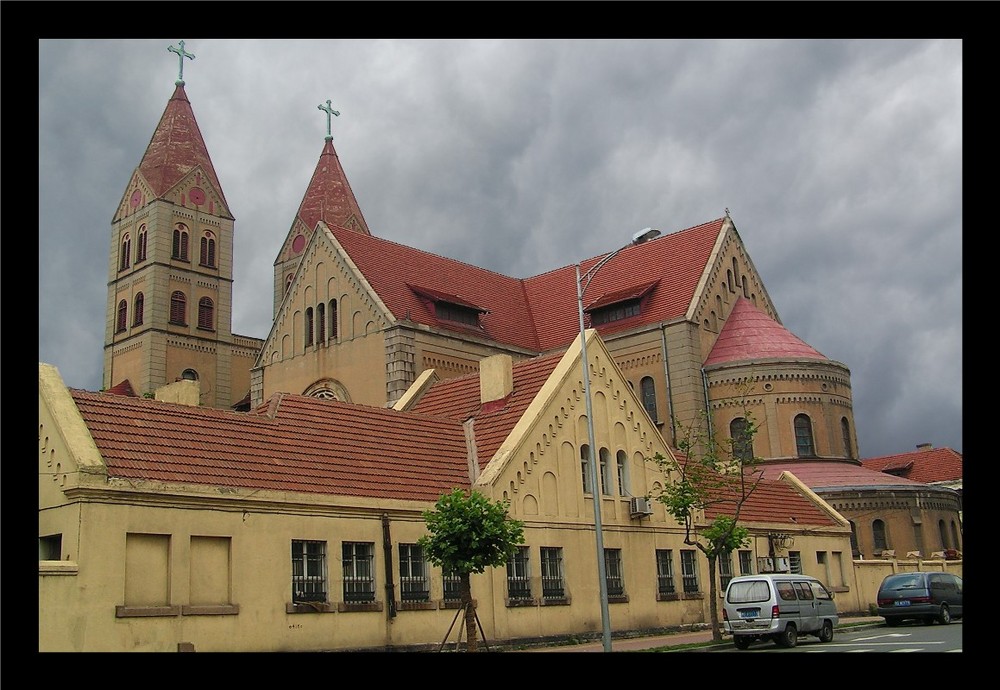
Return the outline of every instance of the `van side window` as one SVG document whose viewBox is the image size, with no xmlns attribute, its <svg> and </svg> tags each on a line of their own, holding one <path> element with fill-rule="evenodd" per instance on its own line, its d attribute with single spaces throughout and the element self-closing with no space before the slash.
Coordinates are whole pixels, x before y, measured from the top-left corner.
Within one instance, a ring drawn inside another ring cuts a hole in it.
<svg viewBox="0 0 1000 690">
<path fill-rule="evenodd" d="M 823 600 L 831 600 L 833 597 L 831 593 L 821 584 L 817 582 L 812 582 L 811 586 L 816 599 Z"/>
<path fill-rule="evenodd" d="M 795 589 L 791 582 L 777 582 L 775 585 L 781 599 L 787 601 L 795 601 L 796 599 Z"/>
<path fill-rule="evenodd" d="M 796 582 L 796 592 L 799 599 L 804 600 L 812 600 L 813 596 L 812 591 L 808 582 Z"/>
</svg>

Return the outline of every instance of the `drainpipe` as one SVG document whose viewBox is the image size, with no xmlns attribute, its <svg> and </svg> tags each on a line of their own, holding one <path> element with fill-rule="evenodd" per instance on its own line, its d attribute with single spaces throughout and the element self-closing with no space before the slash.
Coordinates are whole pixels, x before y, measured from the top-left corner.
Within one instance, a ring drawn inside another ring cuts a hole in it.
<svg viewBox="0 0 1000 690">
<path fill-rule="evenodd" d="M 713 421 L 710 406 L 709 399 L 707 375 L 703 367 L 700 369 L 701 373 L 703 388 L 705 407 L 707 424 L 708 426 L 708 438 L 711 439 L 714 437 L 713 426 Z"/>
<path fill-rule="evenodd" d="M 670 441 L 671 445 L 676 446 L 676 430 L 674 414 L 674 408 L 672 400 L 672 389 L 670 377 L 666 336 L 666 324 L 661 324 L 661 347 L 666 386 L 666 396 L 671 435 Z"/>
<path fill-rule="evenodd" d="M 386 605 L 387 617 L 390 620 L 396 616 L 396 610 L 394 592 L 392 558 L 392 546 L 389 523 L 389 518 L 387 513 L 383 513 L 381 517 L 383 538 L 383 543 L 385 567 L 385 584 L 387 607 Z"/>
</svg>

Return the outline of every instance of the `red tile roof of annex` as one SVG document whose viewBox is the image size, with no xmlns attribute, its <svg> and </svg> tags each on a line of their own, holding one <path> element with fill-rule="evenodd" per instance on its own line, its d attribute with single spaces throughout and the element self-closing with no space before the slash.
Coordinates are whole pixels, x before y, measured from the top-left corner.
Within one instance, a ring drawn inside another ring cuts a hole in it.
<svg viewBox="0 0 1000 690">
<path fill-rule="evenodd" d="M 963 475 L 963 455 L 950 448 L 921 448 L 909 452 L 863 459 L 862 463 L 865 468 L 884 473 L 889 473 L 922 483 L 928 483 L 961 480 Z"/>
</svg>

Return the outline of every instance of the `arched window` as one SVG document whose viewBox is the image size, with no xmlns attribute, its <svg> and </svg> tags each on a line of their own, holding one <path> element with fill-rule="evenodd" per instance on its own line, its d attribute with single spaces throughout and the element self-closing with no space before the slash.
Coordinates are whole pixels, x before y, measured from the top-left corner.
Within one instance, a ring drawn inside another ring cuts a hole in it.
<svg viewBox="0 0 1000 690">
<path fill-rule="evenodd" d="M 731 270 L 727 270 L 727 286 L 730 292 L 735 292 L 734 285 L 734 278 L 733 274 Z"/>
<path fill-rule="evenodd" d="M 949 548 L 948 537 L 945 520 L 939 520 L 939 530 L 942 550 Z"/>
<path fill-rule="evenodd" d="M 200 254 L 200 264 L 209 267 L 215 267 L 215 258 L 216 242 L 214 238 L 213 233 L 206 230 L 204 235 L 201 239 Z"/>
<path fill-rule="evenodd" d="M 338 337 L 338 307 L 337 300 L 335 299 L 330 301 L 329 318 L 330 325 L 329 330 L 330 339 L 335 341 Z"/>
<path fill-rule="evenodd" d="M 173 233 L 172 258 L 183 261 L 188 261 L 188 254 L 189 236 L 186 225 L 178 224 Z"/>
<path fill-rule="evenodd" d="M 127 233 L 123 235 L 120 252 L 120 265 L 119 270 L 124 270 L 130 266 L 131 244 L 130 235 Z"/>
<path fill-rule="evenodd" d="M 732 451 L 734 459 L 744 463 L 750 462 L 753 457 L 752 439 L 747 435 L 748 427 L 747 420 L 741 416 L 732 420 L 730 424 L 730 433 L 732 441 Z"/>
<path fill-rule="evenodd" d="M 738 282 L 741 275 L 740 274 L 736 257 L 732 257 L 732 271 L 733 275 Z"/>
<path fill-rule="evenodd" d="M 876 553 L 876 555 L 883 550 L 887 550 L 888 546 L 885 523 L 880 519 L 875 519 L 872 524 L 873 540 L 873 547 Z"/>
<path fill-rule="evenodd" d="M 186 297 L 184 293 L 180 291 L 174 291 L 171 296 L 170 309 L 170 323 L 178 325 L 186 325 Z"/>
<path fill-rule="evenodd" d="M 952 547 L 956 549 L 961 549 L 961 543 L 959 539 L 959 535 L 956 523 L 953 519 L 950 524 L 951 528 L 952 536 Z"/>
<path fill-rule="evenodd" d="M 144 300 L 143 292 L 136 295 L 134 302 L 133 319 L 133 326 L 140 326 L 143 322 Z"/>
<path fill-rule="evenodd" d="M 640 388 L 642 403 L 647 413 L 654 423 L 658 421 L 657 412 L 655 388 L 655 384 L 653 378 L 648 376 L 642 378 L 640 382 Z"/>
<path fill-rule="evenodd" d="M 799 414 L 794 419 L 794 429 L 797 453 L 798 457 L 815 457 L 811 425 L 811 421 L 807 414 Z"/>
<path fill-rule="evenodd" d="M 712 331 L 719 331 L 717 316 L 714 310 L 710 312 L 710 321 L 711 327 L 710 325 Z"/>
<path fill-rule="evenodd" d="M 748 283 L 746 276 L 742 276 L 742 288 L 744 298 L 749 298 Z"/>
<path fill-rule="evenodd" d="M 629 489 L 629 477 L 627 459 L 627 453 L 623 450 L 618 450 L 616 456 L 617 476 L 619 495 L 623 496 L 627 496 L 631 495 Z"/>
<path fill-rule="evenodd" d="M 858 545 L 857 534 L 857 529 L 856 525 L 853 521 L 849 521 L 850 527 L 851 528 L 850 541 L 852 552 L 852 557 L 858 557 L 860 554 L 860 550 Z"/>
<path fill-rule="evenodd" d="M 136 263 L 142 262 L 146 259 L 147 239 L 147 230 L 145 225 L 141 225 L 138 230 L 137 236 L 137 240 Z"/>
<path fill-rule="evenodd" d="M 118 303 L 116 326 L 116 332 L 122 332 L 126 330 L 127 322 L 127 301 L 123 299 Z"/>
<path fill-rule="evenodd" d="M 287 294 L 287 292 L 291 286 L 293 278 L 293 274 L 289 274 L 286 278 L 285 281 L 285 285 L 284 290 Z"/>
<path fill-rule="evenodd" d="M 611 486 L 609 460 L 610 454 L 608 448 L 601 448 L 599 452 L 601 489 L 601 493 L 605 495 L 611 495 Z"/>
<path fill-rule="evenodd" d="M 325 307 L 324 303 L 319 303 L 317 306 L 317 310 L 316 314 L 317 318 L 317 343 L 325 343 Z"/>
<path fill-rule="evenodd" d="M 723 313 L 723 304 L 721 296 L 717 294 L 716 297 L 716 311 L 717 315 L 721 318 Z"/>
<path fill-rule="evenodd" d="M 844 416 L 841 420 L 841 426 L 845 457 L 849 459 L 853 459 L 853 456 L 849 420 Z"/>
<path fill-rule="evenodd" d="M 308 307 L 305 312 L 305 346 L 312 346 L 314 342 L 314 334 L 313 311 L 313 307 Z"/>
<path fill-rule="evenodd" d="M 199 378 L 198 373 L 193 369 L 188 368 L 184 370 L 181 375 L 182 380 L 186 380 L 197 381 Z"/>
<path fill-rule="evenodd" d="M 202 329 L 214 330 L 214 305 L 212 300 L 208 297 L 203 297 L 199 300 L 198 317 L 198 327 Z"/>
<path fill-rule="evenodd" d="M 583 443 L 580 447 L 582 483 L 584 493 L 591 493 L 591 480 L 589 468 L 589 445 Z"/>
</svg>

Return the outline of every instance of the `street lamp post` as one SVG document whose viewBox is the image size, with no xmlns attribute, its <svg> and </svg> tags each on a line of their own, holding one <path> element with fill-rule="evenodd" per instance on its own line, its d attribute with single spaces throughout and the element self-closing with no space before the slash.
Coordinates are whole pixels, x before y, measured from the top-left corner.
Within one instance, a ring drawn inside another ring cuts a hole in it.
<svg viewBox="0 0 1000 690">
<path fill-rule="evenodd" d="M 604 652 L 611 652 L 611 632 L 608 599 L 601 509 L 602 493 L 595 452 L 595 435 L 591 394 L 589 363 L 587 352 L 583 303 L 583 295 L 597 271 L 621 251 L 630 246 L 640 244 L 659 235 L 659 231 L 651 228 L 647 228 L 636 233 L 629 244 L 618 249 L 604 257 L 581 277 L 579 264 L 575 266 L 577 287 L 578 309 L 581 343 L 581 361 L 588 430 L 588 460 L 593 502 L 597 564 L 602 623 L 602 638 Z"/>
</svg>

